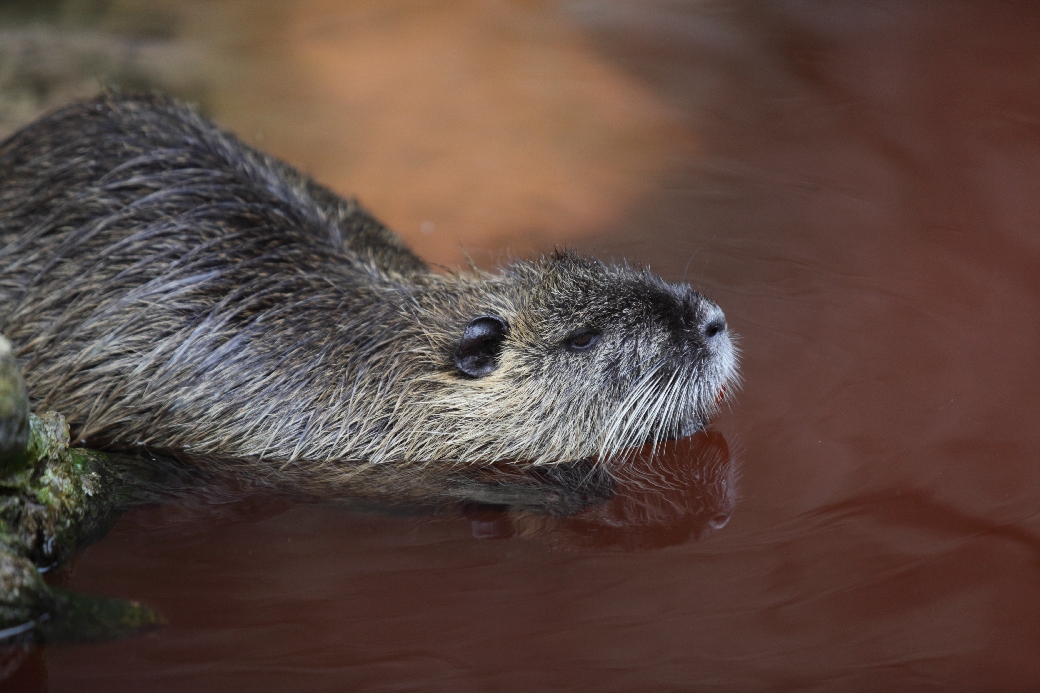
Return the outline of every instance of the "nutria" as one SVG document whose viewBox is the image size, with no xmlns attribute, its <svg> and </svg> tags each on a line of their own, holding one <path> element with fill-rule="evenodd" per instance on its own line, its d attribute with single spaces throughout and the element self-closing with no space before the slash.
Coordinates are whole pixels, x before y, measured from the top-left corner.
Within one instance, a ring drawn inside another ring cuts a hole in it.
<svg viewBox="0 0 1040 693">
<path fill-rule="evenodd" d="M 429 463 L 510 460 L 544 464 L 589 458 L 616 459 L 634 445 L 680 437 L 702 428 L 736 378 L 735 351 L 721 309 L 685 284 L 668 283 L 646 270 L 609 264 L 567 252 L 510 264 L 496 274 L 473 270 L 450 274 L 434 272 L 353 200 L 344 200 L 287 165 L 248 147 L 192 110 L 162 97 L 106 94 L 47 115 L 0 143 L 0 326 L 21 358 L 34 407 L 63 412 L 81 444 L 110 449 L 140 447 L 184 457 L 246 459 L 259 470 L 328 469 L 343 461 Z"/>
</svg>

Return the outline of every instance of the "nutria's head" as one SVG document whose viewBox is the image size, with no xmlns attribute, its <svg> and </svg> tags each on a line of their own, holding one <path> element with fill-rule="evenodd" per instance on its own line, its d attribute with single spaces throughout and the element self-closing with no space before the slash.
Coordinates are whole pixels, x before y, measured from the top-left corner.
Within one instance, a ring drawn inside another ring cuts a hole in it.
<svg viewBox="0 0 1040 693">
<path fill-rule="evenodd" d="M 668 283 L 648 271 L 609 265 L 565 252 L 538 261 L 514 263 L 500 274 L 457 279 L 432 288 L 418 300 L 423 307 L 412 315 L 424 329 L 417 352 L 424 352 L 431 369 L 406 387 L 392 424 L 383 429 L 384 441 L 400 442 L 377 452 L 417 460 L 522 460 L 537 463 L 565 462 L 595 456 L 609 460 L 642 443 L 686 436 L 702 428 L 737 377 L 736 351 L 720 308 L 685 284 Z"/>
</svg>

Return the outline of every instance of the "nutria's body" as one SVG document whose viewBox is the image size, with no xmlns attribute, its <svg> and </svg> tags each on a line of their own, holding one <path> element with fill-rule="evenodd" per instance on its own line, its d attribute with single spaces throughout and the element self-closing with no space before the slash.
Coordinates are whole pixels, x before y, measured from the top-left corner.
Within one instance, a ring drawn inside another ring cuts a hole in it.
<svg viewBox="0 0 1040 693">
<path fill-rule="evenodd" d="M 546 463 L 617 454 L 634 444 L 684 435 L 701 426 L 736 373 L 734 351 L 719 308 L 685 285 L 668 284 L 652 274 L 564 254 L 509 266 L 500 274 L 437 275 L 352 201 L 343 200 L 290 168 L 241 144 L 194 113 L 162 98 L 108 96 L 58 110 L 0 144 L 0 327 L 19 355 L 35 406 L 64 413 L 76 438 L 92 445 L 121 449 L 140 445 L 178 455 L 252 460 L 269 471 L 354 460 L 414 462 L 512 460 Z"/>
</svg>

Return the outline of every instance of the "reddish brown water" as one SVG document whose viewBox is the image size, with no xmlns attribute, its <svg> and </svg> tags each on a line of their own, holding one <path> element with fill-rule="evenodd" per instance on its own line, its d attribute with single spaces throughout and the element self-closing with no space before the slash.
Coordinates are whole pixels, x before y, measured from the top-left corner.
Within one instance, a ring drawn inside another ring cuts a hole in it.
<svg viewBox="0 0 1040 693">
<path fill-rule="evenodd" d="M 495 514 L 395 515 L 261 498 L 224 503 L 197 497 L 128 513 L 105 540 L 81 553 L 67 580 L 77 590 L 141 599 L 166 614 L 171 625 L 150 635 L 106 644 L 49 646 L 33 654 L 9 685 L 58 691 L 930 691 L 1034 691 L 1040 689 L 1040 8 L 1031 3 L 905 2 L 643 3 L 591 0 L 584 2 L 389 4 L 306 2 L 286 31 L 251 34 L 233 49 L 248 59 L 269 44 L 272 86 L 251 96 L 257 113 L 217 109 L 217 117 L 244 130 L 266 117 L 269 146 L 347 191 L 381 187 L 365 199 L 431 258 L 455 262 L 461 245 L 483 263 L 506 250 L 563 242 L 601 254 L 643 261 L 670 278 L 687 277 L 720 303 L 741 339 L 745 387 L 709 436 L 672 447 L 664 464 L 682 477 L 706 456 L 714 460 L 707 491 L 684 481 L 663 492 L 638 491 L 569 519 Z M 316 126 L 336 108 L 310 109 L 324 79 L 332 105 L 354 97 L 334 138 Z M 275 121 L 291 111 L 316 129 L 281 127 Z M 361 142 L 350 139 L 350 118 L 358 118 Z M 367 28 L 386 40 L 352 40 Z"/>
</svg>

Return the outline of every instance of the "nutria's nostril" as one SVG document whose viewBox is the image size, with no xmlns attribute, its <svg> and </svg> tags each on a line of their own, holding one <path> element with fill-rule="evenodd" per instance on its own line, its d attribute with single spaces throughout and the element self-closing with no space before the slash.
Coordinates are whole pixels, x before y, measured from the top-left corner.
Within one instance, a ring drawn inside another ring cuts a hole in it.
<svg viewBox="0 0 1040 693">
<path fill-rule="evenodd" d="M 722 529 L 728 522 L 730 518 L 729 513 L 721 512 L 714 515 L 708 522 L 708 524 L 712 529 L 717 530 Z"/>
<path fill-rule="evenodd" d="M 711 339 L 726 330 L 726 323 L 724 319 L 720 317 L 716 317 L 707 323 L 704 327 L 704 334 L 707 339 Z"/>
</svg>

